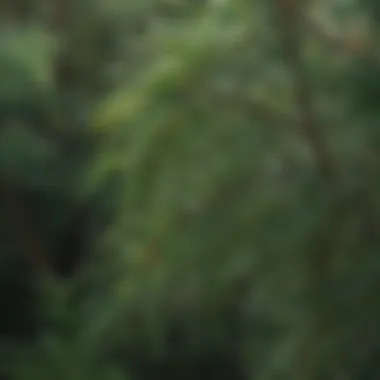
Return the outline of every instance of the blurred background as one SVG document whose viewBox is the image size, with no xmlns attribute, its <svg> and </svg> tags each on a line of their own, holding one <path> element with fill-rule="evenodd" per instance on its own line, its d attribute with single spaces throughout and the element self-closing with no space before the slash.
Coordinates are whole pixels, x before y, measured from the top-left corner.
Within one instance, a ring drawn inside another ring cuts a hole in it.
<svg viewBox="0 0 380 380">
<path fill-rule="evenodd" d="M 377 380 L 380 374 L 380 1 L 374 0 L 0 0 L 0 380 Z"/>
</svg>

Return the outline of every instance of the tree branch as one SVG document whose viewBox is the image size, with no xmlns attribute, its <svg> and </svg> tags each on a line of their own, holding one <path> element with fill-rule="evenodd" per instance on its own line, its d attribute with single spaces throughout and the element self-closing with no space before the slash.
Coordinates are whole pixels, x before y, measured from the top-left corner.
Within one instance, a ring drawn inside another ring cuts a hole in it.
<svg viewBox="0 0 380 380">
<path fill-rule="evenodd" d="M 286 61 L 294 81 L 294 92 L 296 104 L 298 109 L 300 122 L 299 127 L 304 138 L 314 156 L 316 166 L 320 174 L 326 181 L 330 182 L 335 179 L 336 175 L 335 163 L 324 136 L 322 130 L 317 113 L 316 113 L 312 97 L 312 92 L 302 60 L 301 44 L 302 42 L 302 33 L 301 29 L 304 19 L 303 8 L 298 0 L 277 0 L 278 7 L 277 7 L 279 31 L 283 39 L 283 48 Z"/>
</svg>

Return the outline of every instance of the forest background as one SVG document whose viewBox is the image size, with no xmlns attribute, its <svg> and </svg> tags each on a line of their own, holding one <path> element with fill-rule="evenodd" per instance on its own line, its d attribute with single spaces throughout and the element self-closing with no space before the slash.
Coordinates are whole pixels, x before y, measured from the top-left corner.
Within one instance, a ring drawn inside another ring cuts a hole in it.
<svg viewBox="0 0 380 380">
<path fill-rule="evenodd" d="M 380 208 L 380 54 L 380 1 L 368 0 L 0 0 L 0 380 L 346 380 L 374 380 L 380 378 Z"/>
</svg>

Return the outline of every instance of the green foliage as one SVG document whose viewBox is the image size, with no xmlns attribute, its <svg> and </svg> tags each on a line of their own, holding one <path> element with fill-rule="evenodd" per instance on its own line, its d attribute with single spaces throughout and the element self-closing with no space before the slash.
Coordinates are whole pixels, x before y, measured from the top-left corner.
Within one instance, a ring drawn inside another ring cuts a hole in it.
<svg viewBox="0 0 380 380">
<path fill-rule="evenodd" d="M 259 1 L 114 1 L 53 2 L 48 10 L 42 2 L 29 2 L 29 17 L 9 3 L 6 14 L 12 16 L 0 31 L 0 205 L 4 211 L 0 216 L 1 281 L 9 290 L 0 293 L 0 307 L 17 320 L 21 313 L 34 322 L 27 337 L 0 335 L 0 368 L 11 380 L 90 379 L 241 379 L 375 379 L 380 375 L 376 365 L 379 338 L 379 235 L 377 98 L 380 78 L 375 50 L 330 49 L 331 37 L 297 21 L 295 8 L 280 12 L 279 3 Z M 367 6 L 318 0 L 303 9 L 312 19 L 315 15 L 345 31 L 348 23 L 371 17 Z M 65 278 L 54 273 L 70 256 L 80 260 Z M 19 288 L 31 290 L 22 297 L 8 297 Z M 65 232 L 73 229 L 76 235 L 68 244 Z M 48 277 L 41 269 L 41 262 L 48 263 Z M 87 216 L 76 224 L 78 212 Z M 61 20 L 54 19 L 56 5 Z"/>
</svg>

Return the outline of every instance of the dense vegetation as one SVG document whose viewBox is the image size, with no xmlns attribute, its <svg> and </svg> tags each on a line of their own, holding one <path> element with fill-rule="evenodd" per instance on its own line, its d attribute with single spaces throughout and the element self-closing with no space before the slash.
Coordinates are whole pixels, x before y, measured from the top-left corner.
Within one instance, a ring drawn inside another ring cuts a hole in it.
<svg viewBox="0 0 380 380">
<path fill-rule="evenodd" d="M 380 377 L 380 297 L 380 212 L 380 127 L 379 1 L 375 0 L 197 0 L 1 0 L 0 13 L 0 378 L 6 380 L 207 380 L 368 380 Z"/>
</svg>

